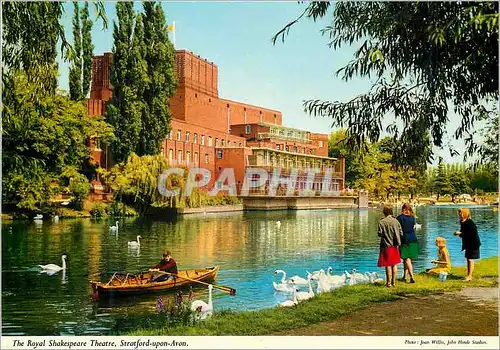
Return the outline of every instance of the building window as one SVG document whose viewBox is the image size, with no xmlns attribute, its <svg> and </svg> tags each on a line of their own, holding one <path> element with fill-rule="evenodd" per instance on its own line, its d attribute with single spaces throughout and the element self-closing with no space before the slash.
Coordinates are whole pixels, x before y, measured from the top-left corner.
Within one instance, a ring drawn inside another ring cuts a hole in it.
<svg viewBox="0 0 500 350">
<path fill-rule="evenodd" d="M 279 150 L 280 150 L 280 144 L 276 144 L 276 149 Z"/>
<path fill-rule="evenodd" d="M 250 134 L 251 132 L 251 125 L 245 125 L 245 132 L 246 134 Z"/>
<path fill-rule="evenodd" d="M 205 163 L 208 164 L 209 162 L 209 154 L 205 154 Z"/>
<path fill-rule="evenodd" d="M 167 135 L 167 139 L 172 139 L 172 131 L 169 131 Z"/>
<path fill-rule="evenodd" d="M 289 151 L 289 147 L 287 144 L 285 147 L 285 151 L 289 152 L 287 151 Z"/>
<path fill-rule="evenodd" d="M 234 141 L 233 144 L 234 147 L 238 146 L 237 145 L 236 141 Z"/>
<path fill-rule="evenodd" d="M 191 155 L 189 151 L 187 151 L 186 154 L 186 163 L 189 165 L 191 161 Z"/>
<path fill-rule="evenodd" d="M 242 147 L 242 143 L 240 141 L 239 146 L 240 147 Z"/>
<path fill-rule="evenodd" d="M 297 148 L 298 147 L 294 146 L 293 150 L 296 154 L 297 150 Z"/>
<path fill-rule="evenodd" d="M 208 146 L 211 147 L 212 147 L 212 138 L 210 135 L 208 138 Z"/>
<path fill-rule="evenodd" d="M 181 131 L 180 128 L 177 132 L 177 141 L 181 141 Z"/>
<path fill-rule="evenodd" d="M 190 140 L 190 132 L 186 131 L 185 142 L 189 142 Z"/>
<path fill-rule="evenodd" d="M 218 149 L 217 152 L 217 157 L 218 159 L 222 159 L 223 155 L 223 153 L 222 149 Z"/>
<path fill-rule="evenodd" d="M 218 147 L 218 138 L 215 138 L 215 147 Z"/>
<path fill-rule="evenodd" d="M 178 164 L 182 163 L 182 150 L 178 150 L 177 162 Z"/>
<path fill-rule="evenodd" d="M 321 139 L 319 142 L 319 148 L 322 148 L 323 146 L 323 142 Z"/>
<path fill-rule="evenodd" d="M 216 188 L 218 189 L 222 189 L 223 187 L 223 182 L 221 181 L 217 181 L 216 184 Z"/>
<path fill-rule="evenodd" d="M 169 162 L 172 162 L 173 158 L 173 149 L 169 149 L 168 158 Z"/>
<path fill-rule="evenodd" d="M 196 144 L 198 141 L 198 134 L 196 133 L 194 133 L 193 142 L 194 143 Z"/>
<path fill-rule="evenodd" d="M 225 147 L 225 141 L 226 140 L 222 139 L 222 147 Z"/>
<path fill-rule="evenodd" d="M 205 145 L 205 135 L 201 135 L 201 145 Z"/>
<path fill-rule="evenodd" d="M 194 154 L 194 161 L 195 165 L 198 165 L 198 154 L 196 151 Z"/>
</svg>

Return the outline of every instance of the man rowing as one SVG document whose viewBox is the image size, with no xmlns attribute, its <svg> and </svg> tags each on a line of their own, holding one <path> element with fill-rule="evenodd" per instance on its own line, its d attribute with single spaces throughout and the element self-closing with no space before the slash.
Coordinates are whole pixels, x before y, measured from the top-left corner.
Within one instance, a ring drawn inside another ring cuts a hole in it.
<svg viewBox="0 0 500 350">
<path fill-rule="evenodd" d="M 155 265 L 150 268 L 150 271 L 160 271 L 166 273 L 162 273 L 156 274 L 153 278 L 153 282 L 159 282 L 166 281 L 170 279 L 175 279 L 175 275 L 178 273 L 176 261 L 171 257 L 171 252 L 168 250 L 164 250 L 163 257 L 159 264 Z"/>
</svg>

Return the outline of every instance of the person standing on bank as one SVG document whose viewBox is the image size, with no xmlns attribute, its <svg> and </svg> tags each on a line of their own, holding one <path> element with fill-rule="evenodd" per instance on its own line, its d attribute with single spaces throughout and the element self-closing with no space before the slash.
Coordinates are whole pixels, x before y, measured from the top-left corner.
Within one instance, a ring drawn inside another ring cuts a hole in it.
<svg viewBox="0 0 500 350">
<path fill-rule="evenodd" d="M 380 244 L 380 250 L 378 262 L 378 267 L 385 267 L 386 273 L 386 287 L 395 287 L 397 274 L 397 266 L 401 261 L 399 247 L 401 244 L 402 229 L 400 223 L 393 216 L 392 206 L 385 205 L 383 209 L 384 218 L 380 220 L 378 228 L 378 235 L 381 239 Z"/>
<path fill-rule="evenodd" d="M 401 258 L 403 259 L 404 271 L 402 280 L 406 281 L 408 276 L 410 277 L 410 283 L 415 283 L 413 271 L 412 260 L 418 258 L 418 242 L 414 227 L 416 223 L 416 220 L 410 204 L 404 203 L 402 207 L 402 213 L 397 218 L 402 228 L 403 235 L 400 250 Z"/>
<path fill-rule="evenodd" d="M 458 210 L 458 215 L 461 227 L 460 231 L 455 232 L 454 234 L 462 238 L 462 251 L 466 250 L 465 251 L 465 257 L 467 261 L 467 275 L 465 278 L 466 281 L 471 281 L 474 268 L 474 259 L 480 259 L 480 253 L 479 248 L 481 244 L 477 229 L 477 227 L 471 218 L 470 210 L 466 208 L 462 208 Z"/>
</svg>

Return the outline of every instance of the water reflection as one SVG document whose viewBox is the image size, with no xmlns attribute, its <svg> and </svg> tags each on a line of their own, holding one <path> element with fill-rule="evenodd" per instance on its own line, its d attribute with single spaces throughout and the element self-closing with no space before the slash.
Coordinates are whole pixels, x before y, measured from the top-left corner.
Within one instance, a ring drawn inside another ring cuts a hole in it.
<svg viewBox="0 0 500 350">
<path fill-rule="evenodd" d="M 42 226 L 31 222 L 16 222 L 3 227 L 8 234 L 2 234 L 2 317 L 4 334 L 48 335 L 53 334 L 101 334 L 115 327 L 125 327 L 120 318 L 155 313 L 155 301 L 160 296 L 166 300 L 175 298 L 172 291 L 123 299 L 91 301 L 90 280 L 107 281 L 114 272 L 137 272 L 146 270 L 159 261 L 165 249 L 170 249 L 180 269 L 219 265 L 221 269 L 216 283 L 238 289 L 235 298 L 214 289 L 214 306 L 216 310 L 228 308 L 242 310 L 272 307 L 288 297 L 273 291 L 274 270 L 283 269 L 290 275 L 306 276 L 306 272 L 332 266 L 334 275 L 355 268 L 361 271 L 380 271 L 377 267 L 378 247 L 377 226 L 382 212 L 371 210 L 319 210 L 290 212 L 253 212 L 187 216 L 174 222 L 133 219 L 119 219 L 119 233 L 110 232 L 109 227 L 115 220 L 61 220 L 57 223 L 45 222 Z M 418 221 L 423 227 L 417 233 L 422 253 L 414 263 L 416 271 L 424 269 L 435 256 L 434 238 L 439 234 L 447 238 L 453 264 L 464 264 L 460 240 L 452 235 L 458 227 L 455 207 L 426 207 L 418 209 Z M 490 208 L 474 207 L 472 213 L 483 243 L 481 257 L 497 255 L 498 229 L 498 212 L 493 212 Z M 53 276 L 39 275 L 38 263 L 59 261 L 63 251 L 68 253 L 67 270 Z M 138 235 L 142 236 L 140 249 L 129 249 L 127 243 Z M 194 288 L 195 299 L 207 300 L 207 288 Z"/>
</svg>

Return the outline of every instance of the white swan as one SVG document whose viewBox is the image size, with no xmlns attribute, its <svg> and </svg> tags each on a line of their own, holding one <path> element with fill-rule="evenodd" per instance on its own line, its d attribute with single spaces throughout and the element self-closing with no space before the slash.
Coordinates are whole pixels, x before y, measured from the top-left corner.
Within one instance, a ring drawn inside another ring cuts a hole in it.
<svg viewBox="0 0 500 350">
<path fill-rule="evenodd" d="M 333 271 L 332 267 L 328 267 L 327 274 L 328 282 L 331 283 L 336 284 L 341 283 L 345 283 L 346 279 L 346 274 L 338 275 L 332 275 L 331 272 Z"/>
<path fill-rule="evenodd" d="M 136 239 L 138 240 L 136 241 L 130 241 L 128 242 L 128 246 L 131 248 L 136 248 L 140 247 L 140 238 L 143 238 L 139 235 L 137 235 Z"/>
<path fill-rule="evenodd" d="M 43 219 L 43 215 L 41 214 L 37 214 L 34 218 L 34 220 L 42 220 Z"/>
<path fill-rule="evenodd" d="M 209 292 L 209 296 L 208 303 L 203 302 L 205 301 L 200 300 L 196 300 L 191 303 L 191 310 L 201 312 L 200 319 L 204 319 L 207 317 L 212 315 L 213 311 L 213 305 L 212 294 L 213 286 L 210 284 L 208 287 Z"/>
<path fill-rule="evenodd" d="M 283 275 L 281 281 L 281 283 L 286 283 L 284 284 L 292 283 L 296 285 L 307 285 L 308 283 L 309 282 L 305 279 L 297 275 L 296 275 L 292 277 L 287 280 L 286 277 L 286 273 L 284 270 L 278 269 L 277 271 L 276 269 L 274 274 L 277 275 L 278 273 L 282 273 Z M 293 279 L 293 283 L 292 281 Z"/>
<path fill-rule="evenodd" d="M 60 216 L 56 215 L 54 217 L 54 221 L 56 224 L 59 220 L 59 217 Z"/>
<path fill-rule="evenodd" d="M 414 228 L 416 230 L 421 229 L 422 225 L 417 223 L 415 223 Z"/>
<path fill-rule="evenodd" d="M 278 307 L 290 307 L 294 306 L 298 304 L 297 295 L 297 290 L 295 287 L 293 290 L 292 300 L 288 300 L 280 303 L 279 305 L 278 303 Z"/>
<path fill-rule="evenodd" d="M 117 220 L 115 224 L 117 226 L 111 226 L 108 228 L 112 231 L 117 231 L 118 229 L 118 224 L 119 224 Z"/>
<path fill-rule="evenodd" d="M 309 291 L 307 292 L 301 292 L 295 293 L 296 295 L 297 300 L 300 301 L 306 300 L 311 298 L 315 295 L 314 294 L 311 283 L 311 279 L 312 277 L 310 273 L 308 276 L 308 281 Z"/>
<path fill-rule="evenodd" d="M 373 284 L 378 284 L 385 283 L 385 281 L 381 278 L 379 278 L 379 276 L 377 272 L 373 272 L 371 273 L 367 273 L 369 276 L 369 282 Z"/>
<path fill-rule="evenodd" d="M 41 274 L 42 273 L 53 274 L 61 270 L 65 270 L 66 268 L 66 260 L 67 256 L 68 255 L 64 254 L 61 256 L 62 260 L 62 267 L 59 266 L 54 264 L 41 265 L 37 265 L 42 268 Z"/>
</svg>

